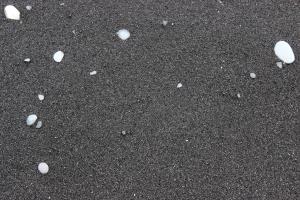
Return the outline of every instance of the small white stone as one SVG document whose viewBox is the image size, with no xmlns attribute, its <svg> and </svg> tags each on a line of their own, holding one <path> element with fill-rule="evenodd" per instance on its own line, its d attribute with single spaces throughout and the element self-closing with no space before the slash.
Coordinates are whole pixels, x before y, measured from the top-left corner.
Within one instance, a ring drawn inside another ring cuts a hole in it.
<svg viewBox="0 0 300 200">
<path fill-rule="evenodd" d="M 28 5 L 26 7 L 27 10 L 31 10 L 32 8 L 32 6 Z"/>
<path fill-rule="evenodd" d="M 49 170 L 49 166 L 46 164 L 48 163 L 42 162 L 40 164 L 39 162 L 38 169 L 41 174 L 47 174 Z"/>
<path fill-rule="evenodd" d="M 295 60 L 295 56 L 293 51 L 291 47 L 287 42 L 283 41 L 278 41 L 280 42 L 277 42 L 274 48 L 275 55 L 282 61 L 285 63 L 290 64 L 294 62 Z"/>
<path fill-rule="evenodd" d="M 237 95 L 238 98 L 241 98 L 241 94 L 239 92 Z"/>
<path fill-rule="evenodd" d="M 178 83 L 177 88 L 181 88 L 183 86 L 182 83 Z"/>
<path fill-rule="evenodd" d="M 40 129 L 42 126 L 42 121 L 38 121 L 36 127 L 38 129 Z"/>
<path fill-rule="evenodd" d="M 97 71 L 94 71 L 90 72 L 90 75 L 96 75 L 97 73 Z"/>
<path fill-rule="evenodd" d="M 276 62 L 276 64 L 281 70 L 283 67 L 283 63 L 281 62 Z"/>
<path fill-rule="evenodd" d="M 14 6 L 12 5 L 8 5 L 4 8 L 4 12 L 7 19 L 18 20 L 20 20 L 20 14 L 19 10 Z"/>
<path fill-rule="evenodd" d="M 40 101 L 43 101 L 44 99 L 44 95 L 40 94 L 39 93 L 38 97 Z"/>
<path fill-rule="evenodd" d="M 61 51 L 56 51 L 58 52 L 54 53 L 53 57 L 54 61 L 59 63 L 60 62 L 61 62 L 64 56 L 64 53 Z"/>
<path fill-rule="evenodd" d="M 126 135 L 126 131 L 124 129 L 121 133 L 123 136 Z"/>
<path fill-rule="evenodd" d="M 168 22 L 167 20 L 163 20 L 162 25 L 165 26 L 169 23 Z"/>
<path fill-rule="evenodd" d="M 250 73 L 250 77 L 253 79 L 257 78 L 256 77 L 256 74 L 254 73 Z"/>
<path fill-rule="evenodd" d="M 125 40 L 129 38 L 130 36 L 130 32 L 129 31 L 125 29 L 122 29 L 118 31 L 117 34 L 118 35 L 120 39 Z"/>
<path fill-rule="evenodd" d="M 25 60 L 24 58 L 24 62 L 28 63 L 32 61 L 31 60 L 30 58 L 26 58 Z"/>
<path fill-rule="evenodd" d="M 37 115 L 33 114 L 31 115 L 29 115 L 26 120 L 26 122 L 28 126 L 32 126 L 36 121 L 37 119 Z"/>
</svg>

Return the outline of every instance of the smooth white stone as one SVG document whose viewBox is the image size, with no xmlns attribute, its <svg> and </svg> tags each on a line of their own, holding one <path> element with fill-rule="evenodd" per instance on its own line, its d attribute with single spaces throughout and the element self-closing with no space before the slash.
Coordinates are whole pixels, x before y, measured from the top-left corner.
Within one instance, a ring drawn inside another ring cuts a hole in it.
<svg viewBox="0 0 300 200">
<path fill-rule="evenodd" d="M 33 114 L 31 116 L 30 114 L 27 118 L 26 122 L 28 126 L 32 126 L 36 121 L 37 119 L 37 115 Z"/>
<path fill-rule="evenodd" d="M 32 8 L 32 6 L 28 5 L 26 7 L 27 10 L 31 10 Z"/>
<path fill-rule="evenodd" d="M 280 68 L 282 69 L 283 67 L 283 63 L 281 62 L 276 62 L 276 65 Z"/>
<path fill-rule="evenodd" d="M 122 29 L 118 31 L 117 34 L 118 35 L 120 39 L 125 40 L 129 38 L 130 36 L 130 32 L 129 31 L 125 29 Z"/>
<path fill-rule="evenodd" d="M 4 8 L 4 12 L 7 19 L 18 20 L 20 20 L 20 14 L 19 10 L 14 6 L 12 5 L 8 5 Z"/>
<path fill-rule="evenodd" d="M 38 168 L 39 172 L 43 174 L 47 174 L 49 170 L 49 166 L 46 164 L 48 163 L 42 162 L 40 164 L 39 162 Z"/>
<path fill-rule="evenodd" d="M 38 121 L 36 127 L 38 129 L 40 129 L 42 126 L 42 121 Z"/>
<path fill-rule="evenodd" d="M 32 60 L 30 58 L 26 58 L 25 60 L 24 58 L 24 62 L 28 63 Z"/>
<path fill-rule="evenodd" d="M 181 88 L 183 86 L 182 83 L 178 83 L 177 88 Z"/>
<path fill-rule="evenodd" d="M 167 20 L 163 20 L 162 24 L 164 25 L 162 26 L 165 26 L 169 23 L 168 22 Z"/>
<path fill-rule="evenodd" d="M 90 75 L 96 75 L 97 73 L 97 71 L 94 71 L 90 72 Z"/>
<path fill-rule="evenodd" d="M 40 101 L 43 101 L 44 99 L 44 95 L 40 94 L 39 93 L 38 97 Z"/>
<path fill-rule="evenodd" d="M 282 61 L 285 63 L 290 64 L 294 62 L 295 60 L 295 56 L 293 51 L 291 47 L 287 42 L 283 41 L 278 41 L 280 42 L 277 42 L 274 48 L 275 55 Z"/>
<path fill-rule="evenodd" d="M 53 56 L 54 61 L 59 63 L 60 62 L 61 62 L 64 56 L 64 53 L 61 51 L 57 51 Z"/>
<path fill-rule="evenodd" d="M 250 77 L 253 79 L 257 78 L 256 77 L 256 74 L 254 73 L 250 73 Z"/>
</svg>

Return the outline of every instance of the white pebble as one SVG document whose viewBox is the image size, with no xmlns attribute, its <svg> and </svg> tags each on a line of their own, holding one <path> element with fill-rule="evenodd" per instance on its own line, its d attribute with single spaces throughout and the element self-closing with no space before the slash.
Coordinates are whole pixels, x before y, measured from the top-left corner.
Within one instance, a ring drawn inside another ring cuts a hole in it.
<svg viewBox="0 0 300 200">
<path fill-rule="evenodd" d="M 276 64 L 281 70 L 283 67 L 283 63 L 281 62 L 276 62 Z"/>
<path fill-rule="evenodd" d="M 295 56 L 293 51 L 291 47 L 287 42 L 283 41 L 278 41 L 280 42 L 277 42 L 274 48 L 275 55 L 281 60 L 285 63 L 290 64 L 294 62 L 295 60 Z"/>
<path fill-rule="evenodd" d="M 8 5 L 4 8 L 4 12 L 7 19 L 18 20 L 20 20 L 20 14 L 19 10 L 14 6 L 12 5 Z"/>
<path fill-rule="evenodd" d="M 38 121 L 36 127 L 38 129 L 40 129 L 42 126 L 42 121 Z"/>
<path fill-rule="evenodd" d="M 165 26 L 169 23 L 168 22 L 167 20 L 163 20 L 162 24 L 164 25 L 162 26 Z"/>
<path fill-rule="evenodd" d="M 33 114 L 31 116 L 30 114 L 27 118 L 26 122 L 28 126 L 32 126 L 36 121 L 37 119 L 37 115 Z"/>
<path fill-rule="evenodd" d="M 54 61 L 59 63 L 60 62 L 61 62 L 64 56 L 64 53 L 61 51 L 56 51 L 58 52 L 54 53 L 53 57 Z"/>
<path fill-rule="evenodd" d="M 49 170 L 49 166 L 46 164 L 48 163 L 42 162 L 40 164 L 39 162 L 38 168 L 39 172 L 43 174 L 47 174 Z"/>
<path fill-rule="evenodd" d="M 129 31 L 125 29 L 122 29 L 118 31 L 117 34 L 118 35 L 120 39 L 125 40 L 129 38 L 130 36 L 130 32 Z"/>
<path fill-rule="evenodd" d="M 181 88 L 183 86 L 182 83 L 178 83 L 177 88 Z"/>
<path fill-rule="evenodd" d="M 43 101 L 44 99 L 44 95 L 40 94 L 39 93 L 38 97 L 40 101 Z"/>
<path fill-rule="evenodd" d="M 239 92 L 237 95 L 238 98 L 241 98 L 241 94 Z"/>
<path fill-rule="evenodd" d="M 90 75 L 96 75 L 97 73 L 97 71 L 94 71 L 90 72 Z"/>
<path fill-rule="evenodd" d="M 32 8 L 32 6 L 28 5 L 26 7 L 27 10 L 31 10 Z"/>
<path fill-rule="evenodd" d="M 256 77 L 256 74 L 254 73 L 250 73 L 250 77 L 253 79 L 257 78 Z"/>
<path fill-rule="evenodd" d="M 27 63 L 31 62 L 31 59 L 29 58 L 27 58 L 23 60 L 25 61 L 23 62 Z"/>
</svg>

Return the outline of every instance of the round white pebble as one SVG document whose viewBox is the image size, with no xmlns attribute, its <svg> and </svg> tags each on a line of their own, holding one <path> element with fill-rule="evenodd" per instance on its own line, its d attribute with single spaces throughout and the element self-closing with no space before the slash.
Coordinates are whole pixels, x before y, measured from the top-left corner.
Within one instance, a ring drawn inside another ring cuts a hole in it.
<svg viewBox="0 0 300 200">
<path fill-rule="evenodd" d="M 44 95 L 40 94 L 39 93 L 38 97 L 40 101 L 43 101 L 44 99 Z"/>
<path fill-rule="evenodd" d="M 253 79 L 257 78 L 256 77 L 256 74 L 254 73 L 250 73 L 250 77 Z"/>
<path fill-rule="evenodd" d="M 129 31 L 125 29 L 122 29 L 118 31 L 117 34 L 118 35 L 120 39 L 125 40 L 127 40 L 130 36 L 130 32 Z"/>
<path fill-rule="evenodd" d="M 18 20 L 20 20 L 20 14 L 19 10 L 14 6 L 12 5 L 8 5 L 4 8 L 4 12 L 7 19 Z"/>
<path fill-rule="evenodd" d="M 32 8 L 32 6 L 28 5 L 26 7 L 27 10 L 31 10 Z"/>
<path fill-rule="evenodd" d="M 283 63 L 281 62 L 276 62 L 276 64 L 281 70 L 283 67 Z"/>
<path fill-rule="evenodd" d="M 241 94 L 239 92 L 237 95 L 238 98 L 241 98 Z"/>
<path fill-rule="evenodd" d="M 295 60 L 295 56 L 293 51 L 291 47 L 287 42 L 283 41 L 278 41 L 280 42 L 277 42 L 274 48 L 275 55 L 281 60 L 285 63 L 290 64 L 294 62 Z"/>
<path fill-rule="evenodd" d="M 28 58 L 24 59 L 25 64 L 26 63 L 28 63 L 32 60 L 29 58 Z"/>
<path fill-rule="evenodd" d="M 27 118 L 26 122 L 28 126 L 32 126 L 36 121 L 37 119 L 37 115 L 33 114 L 31 116 L 30 114 Z"/>
<path fill-rule="evenodd" d="M 177 88 L 181 88 L 183 86 L 182 83 L 178 83 Z"/>
<path fill-rule="evenodd" d="M 168 22 L 167 20 L 163 20 L 162 25 L 165 26 L 169 23 Z"/>
<path fill-rule="evenodd" d="M 59 63 L 60 62 L 61 62 L 64 56 L 64 53 L 61 51 L 56 51 L 58 52 L 54 53 L 53 57 L 54 61 Z"/>
<path fill-rule="evenodd" d="M 48 163 L 42 162 L 40 164 L 39 162 L 38 168 L 39 172 L 43 174 L 47 174 L 49 170 L 49 166 L 46 164 Z"/>
</svg>

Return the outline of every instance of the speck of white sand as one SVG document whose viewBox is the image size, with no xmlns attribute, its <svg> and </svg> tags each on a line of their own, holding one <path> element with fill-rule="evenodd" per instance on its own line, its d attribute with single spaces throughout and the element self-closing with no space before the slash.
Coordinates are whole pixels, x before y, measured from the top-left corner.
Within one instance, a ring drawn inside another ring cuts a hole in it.
<svg viewBox="0 0 300 200">
<path fill-rule="evenodd" d="M 31 10 L 32 8 L 32 6 L 28 5 L 26 7 L 27 10 Z"/>
<path fill-rule="evenodd" d="M 187 142 L 188 142 L 188 139 L 184 140 Z"/>
<path fill-rule="evenodd" d="M 124 129 L 121 133 L 122 135 L 126 135 L 126 131 Z"/>
<path fill-rule="evenodd" d="M 181 88 L 183 86 L 182 83 L 178 83 L 177 86 L 177 88 Z"/>
<path fill-rule="evenodd" d="M 97 71 L 94 71 L 90 72 L 90 75 L 96 75 L 97 73 Z"/>
<path fill-rule="evenodd" d="M 163 20 L 162 25 L 165 26 L 169 23 L 168 22 L 167 20 Z"/>
<path fill-rule="evenodd" d="M 241 94 L 239 93 L 237 93 L 237 97 L 240 98 L 241 98 Z"/>
<path fill-rule="evenodd" d="M 281 62 L 276 62 L 276 64 L 281 70 L 283 67 L 283 63 Z"/>
<path fill-rule="evenodd" d="M 14 6 L 12 5 L 8 5 L 4 8 L 4 12 L 7 19 L 18 20 L 20 20 L 20 14 L 19 10 Z"/>
<path fill-rule="evenodd" d="M 40 94 L 39 93 L 38 97 L 40 101 L 43 101 L 44 99 L 44 95 Z"/>
<path fill-rule="evenodd" d="M 61 62 L 64 56 L 64 53 L 61 51 L 56 51 L 58 52 L 54 53 L 53 57 L 54 61 L 59 63 L 60 62 Z"/>
<path fill-rule="evenodd" d="M 36 127 L 38 129 L 40 129 L 42 126 L 42 121 L 38 121 Z"/>
<path fill-rule="evenodd" d="M 26 122 L 28 126 L 32 126 L 36 121 L 37 119 L 37 115 L 33 114 L 32 114 L 28 116 L 26 120 Z"/>
<path fill-rule="evenodd" d="M 64 3 L 60 3 L 61 6 L 64 6 L 66 4 Z"/>
<path fill-rule="evenodd" d="M 285 63 L 290 64 L 294 62 L 295 60 L 295 56 L 293 51 L 291 47 L 287 42 L 283 41 L 280 41 L 276 43 L 274 49 L 275 54 L 279 59 Z"/>
<path fill-rule="evenodd" d="M 254 73 L 250 73 L 250 77 L 253 79 L 257 78 L 256 77 L 256 74 Z"/>
<path fill-rule="evenodd" d="M 117 34 L 119 38 L 123 40 L 127 40 L 130 36 L 130 32 L 129 31 L 125 29 L 122 29 L 118 31 Z"/>
<path fill-rule="evenodd" d="M 26 58 L 25 60 L 24 58 L 24 62 L 28 63 L 32 60 L 30 58 Z"/>
<path fill-rule="evenodd" d="M 40 164 L 39 162 L 38 169 L 41 174 L 47 174 L 49 170 L 49 166 L 46 164 L 48 163 L 42 162 Z"/>
</svg>

